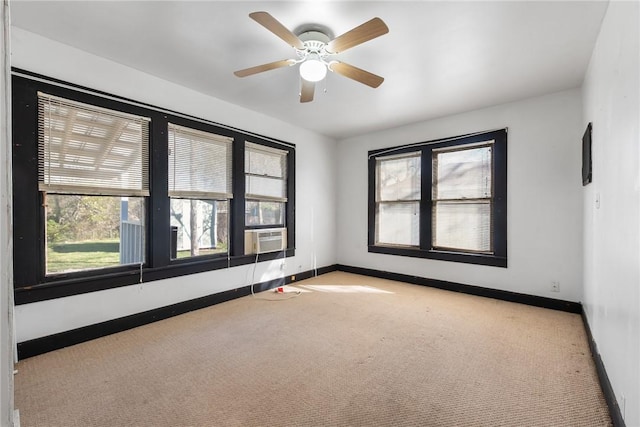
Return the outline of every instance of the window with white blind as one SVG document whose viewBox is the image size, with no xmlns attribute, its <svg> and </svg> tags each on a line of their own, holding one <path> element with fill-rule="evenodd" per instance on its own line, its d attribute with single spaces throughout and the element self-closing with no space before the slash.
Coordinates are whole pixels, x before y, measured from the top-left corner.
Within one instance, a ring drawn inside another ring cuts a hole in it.
<svg viewBox="0 0 640 427">
<path fill-rule="evenodd" d="M 245 142 L 245 226 L 249 227 L 268 226 L 285 226 L 285 211 L 287 199 L 287 151 L 249 142 Z"/>
<path fill-rule="evenodd" d="M 421 152 L 416 152 L 397 156 L 380 157 L 376 161 L 376 244 L 419 246 L 421 185 L 420 174 Z"/>
<path fill-rule="evenodd" d="M 373 252 L 506 267 L 507 194 L 506 155 L 506 130 L 501 130 L 369 152 L 369 251 Z"/>
<path fill-rule="evenodd" d="M 493 177 L 493 140 L 479 146 L 465 146 L 435 150 L 432 153 L 432 169 L 433 173 L 432 188 L 432 248 L 487 253 L 493 253 L 492 225 Z"/>
<path fill-rule="evenodd" d="M 63 193 L 134 196 L 149 196 L 148 161 L 149 119 L 68 100 L 39 92 L 38 97 L 39 139 L 39 174 L 40 190 L 50 193 Z"/>
<path fill-rule="evenodd" d="M 45 209 L 46 274 L 54 274 L 131 264 L 144 264 L 145 208 L 144 198 L 149 195 L 148 153 L 149 147 L 149 119 L 74 101 L 38 92 L 38 185 Z"/>
<path fill-rule="evenodd" d="M 171 258 L 180 258 L 228 252 L 229 202 L 232 197 L 232 154 L 233 138 L 169 123 L 168 128 L 169 153 L 168 158 L 168 192 L 170 197 L 171 231 Z"/>
</svg>

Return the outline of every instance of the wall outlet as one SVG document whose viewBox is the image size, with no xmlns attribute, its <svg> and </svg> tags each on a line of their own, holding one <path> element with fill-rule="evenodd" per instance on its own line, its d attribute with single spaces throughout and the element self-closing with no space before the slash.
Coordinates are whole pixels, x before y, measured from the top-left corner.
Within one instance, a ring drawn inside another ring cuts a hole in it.
<svg viewBox="0 0 640 427">
<path fill-rule="evenodd" d="M 560 292 L 560 282 L 558 281 L 552 281 L 551 284 L 551 291 L 554 292 Z"/>
<path fill-rule="evenodd" d="M 296 276 L 294 274 L 293 276 L 292 274 L 291 279 L 292 282 L 295 281 Z"/>
</svg>

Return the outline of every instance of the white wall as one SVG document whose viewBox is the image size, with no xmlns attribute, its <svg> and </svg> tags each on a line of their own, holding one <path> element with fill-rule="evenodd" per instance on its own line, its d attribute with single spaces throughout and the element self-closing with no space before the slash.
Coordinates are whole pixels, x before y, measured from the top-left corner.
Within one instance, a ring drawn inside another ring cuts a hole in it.
<svg viewBox="0 0 640 427">
<path fill-rule="evenodd" d="M 624 2 L 612 1 L 607 10 L 583 86 L 584 117 L 583 128 L 589 122 L 593 122 L 593 182 L 584 188 L 584 308 L 611 383 L 628 426 L 640 426 L 640 159 L 639 42 L 640 8 L 638 2 Z M 600 208 L 596 207 L 595 200 L 599 194 Z"/>
<path fill-rule="evenodd" d="M 128 98 L 177 111 L 296 144 L 296 257 L 286 259 L 285 270 L 280 270 L 280 261 L 260 262 L 255 273 L 256 282 L 267 280 L 337 263 L 334 250 L 336 177 L 335 166 L 335 141 L 331 139 L 199 93 L 110 61 L 44 38 L 17 28 L 12 28 L 12 66 Z M 108 290 L 18 306 L 15 310 L 18 343 L 24 341 L 231 289 L 248 285 L 253 277 L 253 266 L 243 266 Z"/>
<path fill-rule="evenodd" d="M 9 49 L 10 43 L 9 10 L 8 3 L 3 1 L 0 5 L 0 46 L 2 46 L 2 55 L 0 59 L 0 203 L 0 426 L 13 426 L 13 342 L 13 297 L 11 230 L 11 163 L 10 110 Z"/>
<path fill-rule="evenodd" d="M 340 191 L 338 195 L 338 263 L 347 265 L 376 269 L 503 290 L 573 301 L 581 301 L 582 271 L 581 147 L 582 124 L 580 91 L 576 89 L 393 129 L 339 141 L 338 148 Z M 504 127 L 508 128 L 508 269 L 372 253 L 367 253 L 367 151 Z M 550 292 L 552 280 L 560 281 L 560 293 Z"/>
</svg>

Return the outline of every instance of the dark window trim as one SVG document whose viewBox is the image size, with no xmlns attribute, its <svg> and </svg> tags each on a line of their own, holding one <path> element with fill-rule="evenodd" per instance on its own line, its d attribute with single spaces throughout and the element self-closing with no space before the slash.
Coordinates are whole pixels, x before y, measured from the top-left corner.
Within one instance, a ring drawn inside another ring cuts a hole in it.
<svg viewBox="0 0 640 427">
<path fill-rule="evenodd" d="M 295 256 L 295 145 L 187 115 L 137 102 L 132 100 L 13 68 L 12 85 L 13 136 L 12 140 L 14 232 L 14 279 L 15 301 L 18 305 L 157 280 L 249 264 L 256 262 L 256 255 L 244 255 L 244 142 L 248 141 L 288 151 L 288 200 L 286 204 L 287 250 L 262 254 L 257 257 L 258 262 Z M 44 212 L 38 189 L 37 116 L 37 91 L 90 104 L 151 118 L 149 155 L 150 195 L 146 200 L 146 261 L 142 268 L 138 264 L 45 276 Z M 168 143 L 167 126 L 168 122 L 233 138 L 233 184 L 234 198 L 230 200 L 229 234 L 229 254 L 215 254 L 176 260 L 170 260 L 170 215 L 167 177 L 168 169 Z"/>
<path fill-rule="evenodd" d="M 500 267 L 507 267 L 507 128 L 496 130 L 476 133 L 400 146 L 368 151 L 368 252 L 375 253 L 422 258 Z M 432 236 L 432 207 L 432 150 L 470 144 L 486 141 L 494 139 L 494 160 L 493 165 L 494 187 L 494 200 L 492 210 L 492 221 L 494 221 L 494 254 L 487 254 L 440 250 L 431 248 Z M 421 152 L 421 189 L 422 197 L 420 203 L 420 247 L 412 247 L 384 245 L 375 245 L 376 204 L 375 200 L 376 184 L 376 158 L 406 153 Z"/>
</svg>

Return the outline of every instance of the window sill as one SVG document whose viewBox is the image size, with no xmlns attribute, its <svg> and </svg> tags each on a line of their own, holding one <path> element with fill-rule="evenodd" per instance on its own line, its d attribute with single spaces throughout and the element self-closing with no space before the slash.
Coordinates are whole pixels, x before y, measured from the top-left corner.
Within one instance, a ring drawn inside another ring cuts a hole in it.
<svg viewBox="0 0 640 427">
<path fill-rule="evenodd" d="M 83 273 L 71 273 L 62 277 L 50 276 L 46 278 L 46 282 L 30 286 L 26 286 L 15 289 L 14 302 L 18 305 L 104 290 L 141 283 L 139 266 L 130 266 L 130 268 L 120 267 L 116 271 Z M 256 254 L 229 257 L 221 257 L 183 261 L 157 268 L 143 267 L 142 272 L 142 283 L 150 282 L 169 278 L 251 264 L 256 262 Z M 284 257 L 282 251 L 259 254 L 257 258 L 258 262 L 269 261 Z M 286 257 L 291 257 L 295 255 L 295 249 L 291 248 L 284 251 Z M 239 287 L 248 285 L 244 283 L 238 285 Z"/>
<path fill-rule="evenodd" d="M 507 268 L 507 258 L 494 255 L 465 253 L 435 250 L 426 250 L 412 247 L 392 246 L 382 246 L 368 245 L 368 252 L 373 253 L 402 256 L 431 259 L 438 260 L 490 266 Z"/>
</svg>

